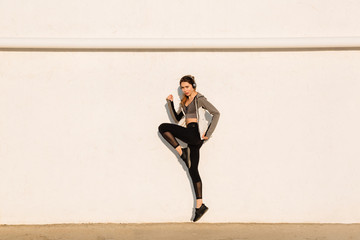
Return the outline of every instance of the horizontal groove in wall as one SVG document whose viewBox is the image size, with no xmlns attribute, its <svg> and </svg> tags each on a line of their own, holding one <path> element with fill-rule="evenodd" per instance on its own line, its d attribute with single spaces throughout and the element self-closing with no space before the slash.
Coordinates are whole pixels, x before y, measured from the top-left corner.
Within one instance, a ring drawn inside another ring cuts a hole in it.
<svg viewBox="0 0 360 240">
<path fill-rule="evenodd" d="M 345 48 L 360 48 L 360 37 L 355 36 L 353 37 L 315 37 L 293 38 L 0 38 L 0 49 L 9 49 L 191 49 L 245 49 L 307 49 L 326 48 L 330 49 Z"/>
</svg>

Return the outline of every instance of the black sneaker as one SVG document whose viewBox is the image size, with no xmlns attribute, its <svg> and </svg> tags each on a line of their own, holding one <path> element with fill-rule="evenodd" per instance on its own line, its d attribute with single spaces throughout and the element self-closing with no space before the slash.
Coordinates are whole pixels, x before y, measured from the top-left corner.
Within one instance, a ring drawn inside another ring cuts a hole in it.
<svg viewBox="0 0 360 240">
<path fill-rule="evenodd" d="M 186 148 L 182 148 L 182 153 L 181 157 L 185 163 L 188 168 L 192 167 L 191 166 L 190 153 L 190 148 L 188 147 Z"/>
<path fill-rule="evenodd" d="M 202 204 L 200 208 L 195 208 L 195 216 L 193 220 L 193 222 L 196 222 L 197 221 L 207 212 L 208 208 L 208 207 L 203 204 Z"/>
</svg>

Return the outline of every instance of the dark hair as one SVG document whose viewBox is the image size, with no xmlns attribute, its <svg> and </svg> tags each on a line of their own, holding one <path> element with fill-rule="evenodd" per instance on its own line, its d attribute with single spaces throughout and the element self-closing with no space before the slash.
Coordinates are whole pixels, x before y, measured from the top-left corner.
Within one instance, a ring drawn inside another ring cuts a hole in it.
<svg viewBox="0 0 360 240">
<path fill-rule="evenodd" d="M 196 85 L 194 76 L 190 75 L 186 75 L 181 78 L 179 83 L 181 87 L 181 83 L 183 82 L 187 82 L 195 89 L 196 89 Z M 188 97 L 184 94 L 183 95 L 181 100 L 181 104 L 184 106 L 186 101 Z M 195 88 L 194 86 L 195 84 Z"/>
</svg>

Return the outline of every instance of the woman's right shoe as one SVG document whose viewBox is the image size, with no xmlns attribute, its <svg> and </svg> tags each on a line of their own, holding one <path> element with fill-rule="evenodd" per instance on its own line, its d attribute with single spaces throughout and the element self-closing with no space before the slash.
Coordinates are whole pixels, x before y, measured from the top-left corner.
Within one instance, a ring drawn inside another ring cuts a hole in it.
<svg viewBox="0 0 360 240">
<path fill-rule="evenodd" d="M 182 155 L 180 156 L 183 160 L 188 168 L 192 167 L 191 166 L 190 153 L 190 148 L 188 147 L 184 148 L 182 148 Z"/>
<path fill-rule="evenodd" d="M 193 222 L 195 222 L 199 220 L 208 210 L 208 207 L 204 204 L 202 204 L 200 208 L 195 208 L 195 216 L 193 220 Z"/>
</svg>

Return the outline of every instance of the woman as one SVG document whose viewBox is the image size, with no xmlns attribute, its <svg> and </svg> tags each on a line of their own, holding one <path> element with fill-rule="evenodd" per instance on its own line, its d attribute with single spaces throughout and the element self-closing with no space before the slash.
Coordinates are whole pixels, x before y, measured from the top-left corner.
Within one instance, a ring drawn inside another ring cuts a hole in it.
<svg viewBox="0 0 360 240">
<path fill-rule="evenodd" d="M 208 209 L 202 201 L 202 182 L 198 171 L 199 157 L 200 156 L 199 151 L 204 141 L 210 138 L 215 129 L 220 116 L 219 111 L 208 101 L 204 95 L 196 91 L 196 85 L 194 77 L 190 75 L 185 75 L 180 80 L 180 86 L 184 94 L 182 95 L 180 111 L 175 111 L 172 94 L 166 98 L 171 115 L 174 120 L 177 124 L 169 123 L 163 123 L 158 127 L 159 131 L 166 141 L 169 142 L 183 160 L 188 168 L 196 195 L 196 204 L 194 222 L 200 219 Z M 210 125 L 205 118 L 205 117 L 205 109 L 213 116 Z M 186 142 L 188 146 L 182 149 L 176 138 L 180 139 L 181 141 Z"/>
</svg>

